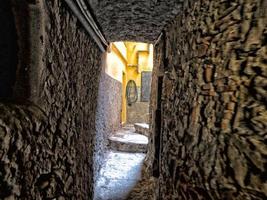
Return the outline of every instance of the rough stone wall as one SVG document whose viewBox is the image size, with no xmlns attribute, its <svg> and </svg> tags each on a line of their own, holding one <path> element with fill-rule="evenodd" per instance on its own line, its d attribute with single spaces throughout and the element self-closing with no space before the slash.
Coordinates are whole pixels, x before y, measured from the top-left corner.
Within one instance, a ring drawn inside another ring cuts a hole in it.
<svg viewBox="0 0 267 200">
<path fill-rule="evenodd" d="M 49 123 L 44 113 L 37 106 L 21 105 L 16 105 L 4 103 L 0 103 L 0 168 L 0 199 L 42 199 L 45 197 L 54 197 L 50 195 L 46 195 L 46 193 L 53 193 L 56 191 L 58 196 L 67 194 L 72 184 L 72 177 L 66 177 L 68 181 L 60 179 L 62 168 L 55 168 L 55 163 L 60 159 L 56 159 L 53 150 L 53 135 L 49 127 Z M 72 159 L 69 155 L 68 158 Z"/>
<path fill-rule="evenodd" d="M 164 57 L 163 51 L 164 47 L 163 40 L 160 40 L 154 47 L 153 69 L 152 73 L 151 88 L 150 100 L 149 115 L 149 136 L 150 134 L 149 141 L 146 163 L 148 167 L 147 168 L 147 173 L 152 174 L 153 170 L 153 168 L 158 168 L 158 156 L 155 154 L 158 154 L 156 148 L 159 149 L 158 138 L 157 130 L 159 125 L 157 121 L 158 110 L 160 110 L 159 104 L 160 105 L 161 104 L 160 95 L 158 90 L 159 84 L 159 78 L 164 76 L 163 69 L 164 64 L 163 61 L 163 55 Z"/>
<path fill-rule="evenodd" d="M 117 41 L 125 41 L 154 42 L 159 36 L 161 31 L 168 21 L 174 18 L 175 16 L 180 10 L 181 5 L 184 0 L 170 0 L 166 1 L 158 0 L 123 0 L 117 1 L 101 0 L 86 0 L 89 2 L 93 12 L 108 41 L 112 42 Z"/>
<path fill-rule="evenodd" d="M 101 164 L 103 160 L 104 154 L 107 149 L 107 138 L 113 133 L 120 128 L 121 124 L 121 120 L 122 96 L 121 98 L 122 90 L 122 83 L 116 80 L 107 74 L 105 72 L 105 68 L 104 64 L 103 64 L 100 79 L 98 95 L 97 100 L 96 127 L 96 133 L 97 137 L 95 139 L 94 143 L 96 147 L 95 151 L 94 160 L 96 164 L 95 173 L 96 179 L 99 171 L 99 164 Z M 105 57 L 103 57 L 103 63 L 104 61 Z"/>
<path fill-rule="evenodd" d="M 154 63 L 154 69 L 164 66 L 165 72 L 163 84 L 162 111 L 162 125 L 160 155 L 159 199 L 206 199 L 267 199 L 267 180 L 266 176 L 267 158 L 266 134 L 267 126 L 267 93 L 266 89 L 267 83 L 267 0 L 234 0 L 230 1 L 210 0 L 198 0 L 185 2 L 182 13 L 166 28 L 166 35 L 155 49 L 155 56 L 161 57 L 162 61 Z M 167 46 L 165 54 L 161 47 L 165 40 Z"/>
<path fill-rule="evenodd" d="M 31 1 L 30 6 L 36 6 L 43 2 L 42 10 L 45 18 L 43 33 L 39 39 L 45 51 L 41 55 L 41 64 L 39 69 L 40 77 L 38 83 L 41 89 L 35 102 L 37 106 L 30 105 L 0 104 L 0 164 L 0 199 L 92 199 L 93 193 L 93 168 L 93 156 L 95 133 L 95 116 L 97 104 L 97 98 L 99 79 L 101 69 L 99 60 L 100 52 L 96 45 L 84 31 L 63 2 L 59 0 L 50 0 L 48 1 Z M 23 1 L 26 6 L 29 3 Z"/>
<path fill-rule="evenodd" d="M 149 103 L 145 102 L 142 102 L 138 101 L 134 103 L 131 106 L 127 105 L 127 123 L 131 124 L 138 123 L 148 123 L 149 119 Z"/>
</svg>

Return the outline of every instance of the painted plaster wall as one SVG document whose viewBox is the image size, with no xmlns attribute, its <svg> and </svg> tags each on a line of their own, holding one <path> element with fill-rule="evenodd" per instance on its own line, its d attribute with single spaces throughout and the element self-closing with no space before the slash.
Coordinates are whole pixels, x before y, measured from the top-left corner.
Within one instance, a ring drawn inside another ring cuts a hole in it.
<svg viewBox="0 0 267 200">
<path fill-rule="evenodd" d="M 141 72 L 146 71 L 152 71 L 153 67 L 153 46 L 150 44 L 145 43 L 125 42 L 125 44 L 127 48 L 127 56 L 126 79 L 127 83 L 130 80 L 134 80 L 137 86 L 138 94 L 138 98 L 137 102 L 131 105 L 132 106 L 127 105 L 127 123 L 149 123 L 149 102 L 141 102 Z"/>
</svg>

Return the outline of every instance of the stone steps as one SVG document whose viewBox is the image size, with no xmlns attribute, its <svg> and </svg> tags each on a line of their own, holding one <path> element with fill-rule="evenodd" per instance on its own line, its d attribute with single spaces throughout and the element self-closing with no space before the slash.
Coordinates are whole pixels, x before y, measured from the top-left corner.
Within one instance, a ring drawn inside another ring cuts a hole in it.
<svg viewBox="0 0 267 200">
<path fill-rule="evenodd" d="M 147 150 L 148 138 L 147 136 L 136 133 L 134 127 L 129 125 L 126 127 L 124 127 L 118 131 L 113 135 L 109 137 L 108 142 L 109 147 L 111 150 L 127 152 L 144 153 L 146 153 Z"/>
<path fill-rule="evenodd" d="M 147 136 L 149 136 L 149 125 L 146 123 L 136 123 L 135 122 L 134 127 L 137 133 Z"/>
</svg>

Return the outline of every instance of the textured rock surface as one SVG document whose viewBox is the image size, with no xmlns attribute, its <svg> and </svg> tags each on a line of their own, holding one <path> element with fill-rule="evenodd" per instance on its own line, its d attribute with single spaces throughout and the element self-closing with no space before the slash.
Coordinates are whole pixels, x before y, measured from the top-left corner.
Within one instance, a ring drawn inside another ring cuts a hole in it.
<svg viewBox="0 0 267 200">
<path fill-rule="evenodd" d="M 149 103 L 145 102 L 142 102 L 138 101 L 134 103 L 131 106 L 127 105 L 127 123 L 131 124 L 138 123 L 148 123 L 149 119 Z"/>
<path fill-rule="evenodd" d="M 267 120 L 266 105 L 267 93 L 266 89 L 267 79 L 266 69 L 267 51 L 267 2 L 258 0 L 238 0 L 230 1 L 210 0 L 204 1 L 196 0 L 184 5 L 183 11 L 166 30 L 166 37 L 162 37 L 161 41 L 155 48 L 155 69 L 160 74 L 162 67 L 166 73 L 163 80 L 162 115 L 162 128 L 160 154 L 159 199 L 258 199 L 267 199 L 266 158 L 266 140 Z M 153 99 L 152 104 L 154 112 L 156 103 Z M 152 123 L 152 130 L 156 125 Z M 166 41 L 166 50 L 163 48 Z M 152 93 L 157 91 L 153 88 Z"/>
<path fill-rule="evenodd" d="M 149 125 L 145 123 L 136 123 L 135 122 L 134 127 L 137 133 L 147 136 L 149 136 Z"/>
<path fill-rule="evenodd" d="M 160 199 L 260 199 L 266 199 L 267 193 L 266 124 L 267 32 L 266 0 L 189 0 L 184 3 L 179 15 L 166 29 L 166 33 L 155 48 L 155 69 L 153 74 L 151 102 L 152 108 L 151 118 L 153 123 L 151 129 L 154 134 L 161 125 L 162 131 L 158 137 L 151 137 L 151 146 L 148 153 L 155 158 L 154 166 L 149 163 L 150 170 L 158 168 L 160 173 L 157 190 L 154 191 Z M 19 73 L 23 76 L 15 85 L 19 91 L 17 97 L 27 97 L 38 106 L 0 103 L 0 199 L 92 199 L 93 191 L 94 169 L 99 169 L 101 155 L 93 162 L 94 150 L 104 149 L 95 138 L 95 126 L 98 91 L 98 84 L 100 73 L 100 51 L 80 26 L 79 22 L 70 14 L 63 1 L 58 0 L 36 1 L 23 1 L 13 0 L 18 40 Z M 103 1 L 94 1 L 93 9 L 109 41 L 124 40 L 155 41 L 162 27 L 178 12 L 179 1 Z M 147 179 L 134 191 L 133 200 L 146 193 L 138 192 L 146 182 L 149 188 L 154 185 Z M 163 74 L 163 95 L 161 99 L 154 98 L 159 96 L 157 86 Z M 45 21 L 35 19 L 41 18 L 37 9 L 42 9 Z M 38 7 L 40 2 L 45 3 L 43 8 Z M 148 193 L 153 196 L 150 189 Z"/>
<path fill-rule="evenodd" d="M 95 119 L 100 71 L 100 51 L 87 34 L 80 28 L 76 18 L 71 15 L 65 5 L 60 0 L 44 1 L 45 28 L 42 35 L 39 39 L 45 50 L 41 56 L 42 63 L 39 68 L 40 76 L 39 84 L 41 89 L 36 102 L 38 107 L 0 104 L 0 132 L 1 136 L 0 155 L 0 199 L 91 199 L 93 194 L 93 169 L 98 167 L 93 165 L 93 156 L 95 132 Z M 30 1 L 34 4 L 27 6 L 18 8 L 27 13 L 29 7 L 38 6 L 38 2 Z M 25 14 L 26 18 L 33 16 Z"/>
<path fill-rule="evenodd" d="M 127 200 L 137 200 L 135 199 L 142 200 L 155 200 L 157 197 L 155 190 L 156 186 L 156 178 L 152 177 L 151 174 L 148 173 L 149 169 L 147 167 L 147 161 L 145 161 L 142 168 L 142 172 L 141 179 L 137 182 L 135 186 L 131 191 L 129 195 L 127 196 Z"/>
<path fill-rule="evenodd" d="M 107 149 L 108 137 L 120 128 L 121 120 L 121 104 L 122 84 L 105 73 L 104 65 L 102 66 L 97 101 L 96 125 L 96 133 L 97 137 L 95 137 L 94 143 L 96 148 L 95 149 L 94 162 L 96 163 L 96 167 L 102 163 L 103 157 Z M 99 171 L 97 167 L 94 171 L 96 178 Z"/>
<path fill-rule="evenodd" d="M 92 0 L 88 0 L 104 34 L 108 41 L 122 41 L 126 40 L 131 41 L 135 41 L 152 42 L 156 40 L 160 34 L 161 31 L 168 21 L 172 18 L 179 12 L 182 0 L 170 0 L 166 1 L 158 0 L 128 0 L 112 1 L 104 0 L 98 1 Z"/>
<path fill-rule="evenodd" d="M 47 18 L 45 42 L 46 44 L 46 52 L 44 53 L 45 63 L 41 78 L 41 88 L 43 88 L 41 95 L 41 105 L 43 109 L 48 114 L 50 125 L 54 135 L 55 149 L 63 155 L 68 155 L 73 158 L 73 162 L 67 175 L 72 177 L 73 189 L 68 191 L 73 191 L 72 196 L 73 199 L 85 199 L 92 196 L 93 192 L 92 188 L 93 178 L 93 157 L 95 130 L 95 115 L 96 111 L 99 79 L 101 69 L 100 64 L 100 51 L 95 44 L 84 31 L 77 26 L 77 19 L 72 16 L 60 1 L 47 1 Z M 56 164 L 60 169 L 60 165 L 64 168 L 65 164 Z M 62 160 L 67 166 L 66 160 Z"/>
<path fill-rule="evenodd" d="M 55 168 L 53 164 L 57 160 L 53 154 L 53 135 L 49 127 L 47 118 L 43 112 L 38 108 L 34 106 L 23 106 L 1 103 L 0 106 L 0 163 L 0 199 L 10 198 L 11 199 L 37 199 L 55 192 L 56 191 L 59 195 L 62 194 L 67 193 L 72 183 L 70 181 L 64 186 L 63 181 L 69 177 L 64 176 L 59 168 Z M 68 156 L 71 162 L 73 159 Z M 67 159 L 65 154 L 65 159 Z"/>
</svg>

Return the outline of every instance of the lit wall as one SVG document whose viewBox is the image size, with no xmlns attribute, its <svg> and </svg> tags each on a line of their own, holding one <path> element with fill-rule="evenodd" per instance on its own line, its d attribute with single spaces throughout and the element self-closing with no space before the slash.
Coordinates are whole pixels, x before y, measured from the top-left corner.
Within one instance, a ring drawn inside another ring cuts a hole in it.
<svg viewBox="0 0 267 200">
<path fill-rule="evenodd" d="M 138 101 L 134 104 L 128 107 L 126 103 L 127 110 L 126 108 L 127 122 L 129 123 L 144 122 L 148 123 L 149 109 L 149 102 L 140 102 L 141 88 L 141 73 L 144 71 L 152 71 L 153 67 L 153 44 L 141 43 L 129 42 L 125 42 L 125 45 L 127 49 L 127 65 L 126 70 L 127 78 L 127 82 L 130 80 L 134 80 L 136 83 L 138 90 Z M 122 87 L 126 87 L 126 84 L 125 86 Z"/>
<path fill-rule="evenodd" d="M 114 79 L 120 82 L 122 82 L 122 72 L 125 71 L 125 64 L 118 54 L 114 49 L 114 48 L 113 44 L 111 44 L 107 53 L 106 51 L 106 58 L 104 64 L 105 69 L 105 73 Z M 125 50 L 126 52 L 126 47 Z"/>
<path fill-rule="evenodd" d="M 145 43 L 125 42 L 114 42 L 109 46 L 109 50 L 106 54 L 105 64 L 105 73 L 114 79 L 122 83 L 122 99 L 121 120 L 124 124 L 127 120 L 127 111 L 126 90 L 126 85 L 129 80 L 134 80 L 140 92 L 141 82 L 141 71 L 152 71 L 153 65 L 153 45 Z"/>
<path fill-rule="evenodd" d="M 143 43 L 129 42 L 125 42 L 125 45 L 127 49 L 127 69 L 128 78 L 135 81 L 138 87 L 142 86 L 141 85 L 141 72 L 144 71 L 152 71 L 153 67 L 153 45 L 151 44 Z"/>
</svg>

